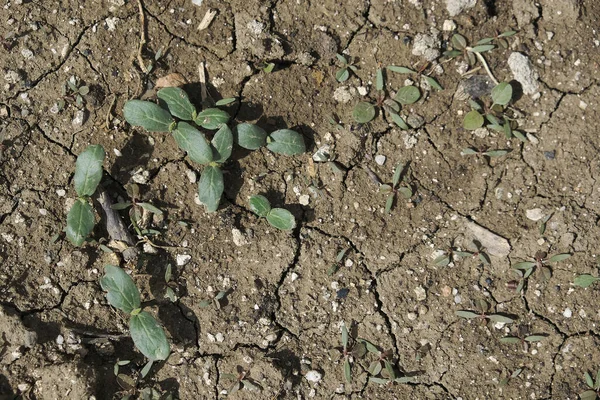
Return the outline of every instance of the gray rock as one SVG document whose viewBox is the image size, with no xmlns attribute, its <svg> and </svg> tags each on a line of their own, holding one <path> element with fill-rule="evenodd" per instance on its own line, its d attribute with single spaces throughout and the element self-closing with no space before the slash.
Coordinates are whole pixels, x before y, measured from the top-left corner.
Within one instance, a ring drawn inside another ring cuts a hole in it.
<svg viewBox="0 0 600 400">
<path fill-rule="evenodd" d="M 477 0 L 446 0 L 446 7 L 450 15 L 451 16 L 455 16 L 459 14 L 465 10 L 474 7 L 476 4 Z"/>
<path fill-rule="evenodd" d="M 505 257 L 510 253 L 511 247 L 508 241 L 504 238 L 473 222 L 465 219 L 465 225 L 469 234 L 475 239 L 479 241 L 484 248 L 486 248 L 489 255 L 500 257 Z"/>
<path fill-rule="evenodd" d="M 437 36 L 437 32 L 432 32 L 432 34 L 424 34 L 420 33 L 415 36 L 413 47 L 412 54 L 418 56 L 422 56 L 429 61 L 433 61 L 440 56 L 440 42 Z"/>
<path fill-rule="evenodd" d="M 528 57 L 518 52 L 513 52 L 508 59 L 508 63 L 513 75 L 514 79 L 518 81 L 522 85 L 523 93 L 525 94 L 532 95 L 537 93 L 539 85 L 538 80 L 539 75 L 533 68 L 533 66 Z"/>
</svg>

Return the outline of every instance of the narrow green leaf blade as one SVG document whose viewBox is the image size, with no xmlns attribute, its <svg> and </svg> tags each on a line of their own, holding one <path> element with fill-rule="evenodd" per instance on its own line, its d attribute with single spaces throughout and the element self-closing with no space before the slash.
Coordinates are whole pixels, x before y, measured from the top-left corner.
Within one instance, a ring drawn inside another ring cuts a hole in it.
<svg viewBox="0 0 600 400">
<path fill-rule="evenodd" d="M 268 149 L 275 153 L 287 155 L 296 155 L 304 153 L 306 150 L 305 144 L 302 135 L 295 131 L 288 129 L 281 129 L 271 133 L 269 136 L 270 140 L 267 144 Z"/>
<path fill-rule="evenodd" d="M 393 187 L 396 187 L 400 181 L 400 179 L 402 172 L 404 169 L 404 164 L 402 163 L 398 163 L 396 166 L 393 177 L 392 182 Z"/>
<path fill-rule="evenodd" d="M 495 104 L 501 105 L 505 105 L 509 103 L 512 97 L 512 87 L 509 83 L 505 82 L 501 82 L 492 89 L 491 94 L 492 99 Z"/>
<path fill-rule="evenodd" d="M 211 130 L 215 130 L 221 127 L 221 125 L 226 124 L 230 117 L 228 113 L 220 109 L 216 108 L 209 108 L 199 112 L 195 120 L 195 123 L 203 128 Z"/>
<path fill-rule="evenodd" d="M 386 201 L 385 208 L 385 213 L 388 214 L 390 213 L 394 203 L 395 199 L 395 195 L 394 194 L 390 194 L 392 195 L 389 195 Z"/>
<path fill-rule="evenodd" d="M 174 121 L 169 112 L 158 105 L 152 102 L 137 100 L 130 100 L 125 103 L 123 110 L 124 116 L 128 123 L 134 126 L 140 126 L 150 132 L 168 132 L 171 125 Z"/>
<path fill-rule="evenodd" d="M 347 329 L 345 325 L 342 325 L 342 344 L 345 349 L 347 347 L 349 338 L 349 334 Z"/>
<path fill-rule="evenodd" d="M 485 44 L 483 45 L 479 45 L 471 48 L 469 51 L 476 53 L 480 53 L 484 52 L 489 51 L 495 48 L 495 45 Z"/>
<path fill-rule="evenodd" d="M 401 129 L 406 130 L 410 130 L 410 128 L 406 123 L 402 117 L 396 113 L 390 113 L 392 119 Z"/>
<path fill-rule="evenodd" d="M 207 212 L 212 212 L 217 211 L 224 188 L 223 175 L 221 169 L 216 166 L 207 166 L 202 173 L 199 183 L 198 190 L 200 202 L 205 205 Z"/>
<path fill-rule="evenodd" d="M 380 68 L 378 68 L 376 72 L 376 90 L 380 91 L 383 90 L 384 86 L 384 82 L 382 69 Z"/>
<path fill-rule="evenodd" d="M 267 221 L 273 226 L 278 229 L 283 230 L 292 230 L 296 225 L 294 216 L 288 210 L 280 208 L 273 208 L 267 215 Z"/>
<path fill-rule="evenodd" d="M 222 106 L 230 104 L 236 101 L 238 99 L 234 97 L 231 98 L 226 98 L 219 100 L 214 104 L 217 106 Z"/>
<path fill-rule="evenodd" d="M 546 336 L 540 335 L 531 335 L 526 337 L 525 336 L 525 341 L 530 342 L 538 342 L 543 340 L 547 337 Z"/>
<path fill-rule="evenodd" d="M 387 69 L 393 72 L 407 74 L 412 73 L 416 73 L 416 71 L 412 70 L 412 69 L 400 66 L 399 66 L 389 65 L 391 66 L 387 66 Z"/>
<path fill-rule="evenodd" d="M 202 132 L 198 130 L 191 125 L 185 122 L 178 122 L 176 129 L 173 130 L 172 134 L 180 148 L 185 151 L 186 151 L 190 159 L 195 162 L 201 164 L 207 164 L 213 161 L 213 153 L 210 145 Z"/>
<path fill-rule="evenodd" d="M 149 372 L 153 364 L 153 362 L 151 359 L 142 369 L 140 374 L 142 378 L 145 378 L 146 376 Z"/>
<path fill-rule="evenodd" d="M 351 383 L 352 381 L 351 372 L 351 368 L 350 363 L 348 359 L 347 358 L 344 362 L 344 376 L 347 383 Z"/>
<path fill-rule="evenodd" d="M 410 86 L 405 86 L 399 89 L 394 99 L 401 104 L 405 105 L 412 104 L 419 100 L 421 95 L 419 90 L 416 86 L 408 85 Z"/>
<path fill-rule="evenodd" d="M 475 313 L 475 312 L 463 310 L 458 310 L 460 311 L 456 311 L 456 315 L 463 318 L 469 319 L 478 318 L 479 316 L 479 314 Z"/>
<path fill-rule="evenodd" d="M 495 322 L 510 323 L 514 322 L 514 319 L 511 318 L 503 315 L 497 314 L 491 314 L 487 316 L 491 321 Z"/>
<path fill-rule="evenodd" d="M 571 257 L 572 255 L 568 253 L 564 253 L 560 254 L 557 254 L 549 258 L 547 262 L 550 263 L 559 262 L 567 259 Z"/>
<path fill-rule="evenodd" d="M 583 288 L 586 288 L 590 286 L 599 280 L 600 280 L 600 278 L 587 274 L 583 274 L 575 278 L 574 283 L 577 286 L 579 286 Z"/>
<path fill-rule="evenodd" d="M 586 383 L 590 388 L 594 388 L 594 383 L 593 379 L 589 373 L 589 372 L 586 371 L 584 375 Z"/>
<path fill-rule="evenodd" d="M 509 336 L 501 338 L 498 340 L 502 343 L 512 344 L 516 344 L 521 342 L 521 339 L 517 337 L 514 337 Z"/>
<path fill-rule="evenodd" d="M 105 274 L 100 280 L 100 284 L 103 290 L 107 292 L 106 296 L 109 303 L 114 307 L 129 314 L 133 311 L 140 308 L 140 294 L 138 289 L 131 277 L 122 269 L 118 267 L 110 265 L 105 265 Z"/>
<path fill-rule="evenodd" d="M 163 211 L 153 205 L 149 203 L 143 202 L 139 202 L 141 203 L 137 203 L 137 205 L 150 212 L 157 215 L 162 215 L 163 213 Z"/>
<path fill-rule="evenodd" d="M 87 201 L 82 199 L 77 199 L 71 208 L 67 216 L 67 220 L 66 237 L 76 246 L 81 246 L 94 227 L 94 215 L 91 207 Z"/>
<path fill-rule="evenodd" d="M 250 197 L 249 202 L 250 206 L 250 210 L 256 214 L 260 217 L 267 217 L 267 216 L 271 209 L 270 203 L 266 197 L 261 195 L 254 195 Z"/>
<path fill-rule="evenodd" d="M 425 78 L 429 85 L 433 88 L 437 90 L 443 90 L 443 88 L 438 82 L 435 78 L 429 76 L 425 76 Z"/>
<path fill-rule="evenodd" d="M 225 162 L 231 155 L 233 146 L 233 135 L 230 128 L 226 125 L 222 125 L 219 129 L 215 134 L 212 140 L 212 144 L 216 152 L 213 156 L 214 161 L 221 163 Z"/>
<path fill-rule="evenodd" d="M 234 129 L 234 138 L 236 143 L 240 146 L 246 149 L 251 150 L 255 150 L 261 147 L 266 145 L 267 132 L 263 129 L 256 125 L 246 123 L 242 123 L 237 125 Z"/>
<path fill-rule="evenodd" d="M 500 157 L 505 155 L 509 152 L 506 150 L 490 150 L 492 151 L 487 151 L 483 153 L 485 155 L 491 157 Z"/>
<path fill-rule="evenodd" d="M 82 197 L 91 196 L 95 191 L 102 178 L 103 171 L 102 165 L 105 157 L 105 151 L 101 145 L 89 145 L 77 158 L 74 177 L 74 185 L 78 196 Z"/>
<path fill-rule="evenodd" d="M 157 97 L 165 102 L 171 114 L 176 117 L 185 120 L 192 120 L 196 113 L 196 109 L 191 103 L 187 94 L 184 90 L 178 87 L 169 87 L 161 89 L 157 93 Z"/>
<path fill-rule="evenodd" d="M 138 314 L 131 317 L 130 322 L 130 334 L 135 345 L 138 350 L 151 361 L 161 360 L 165 360 L 168 356 L 170 352 L 170 347 L 163 329 L 153 316 L 143 311 Z"/>
<path fill-rule="evenodd" d="M 534 267 L 537 264 L 534 262 L 520 262 L 512 266 L 513 269 L 526 270 L 528 270 Z"/>
</svg>

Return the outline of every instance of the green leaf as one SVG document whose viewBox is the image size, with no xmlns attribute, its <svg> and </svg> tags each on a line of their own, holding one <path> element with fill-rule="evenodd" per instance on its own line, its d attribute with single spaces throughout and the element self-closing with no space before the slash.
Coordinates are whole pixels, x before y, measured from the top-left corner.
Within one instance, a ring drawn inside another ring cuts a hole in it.
<svg viewBox="0 0 600 400">
<path fill-rule="evenodd" d="M 410 128 L 406 123 L 402 117 L 396 113 L 390 113 L 392 119 L 401 129 L 406 130 L 410 130 Z"/>
<path fill-rule="evenodd" d="M 536 264 L 535 262 L 520 262 L 512 266 L 513 269 L 526 270 L 533 268 Z"/>
<path fill-rule="evenodd" d="M 342 346 L 345 348 L 347 348 L 348 343 L 349 335 L 348 331 L 345 325 L 342 325 Z"/>
<path fill-rule="evenodd" d="M 443 52 L 443 56 L 447 57 L 447 58 L 451 59 L 455 57 L 459 56 L 463 53 L 461 51 L 457 50 L 451 50 Z"/>
<path fill-rule="evenodd" d="M 267 148 L 275 153 L 287 155 L 296 155 L 304 153 L 306 149 L 302 135 L 295 131 L 288 129 L 281 129 L 271 133 L 267 140 Z"/>
<path fill-rule="evenodd" d="M 382 369 L 381 362 L 378 360 L 376 360 L 371 363 L 368 369 L 369 374 L 373 375 L 374 376 L 379 375 Z"/>
<path fill-rule="evenodd" d="M 366 123 L 370 121 L 375 118 L 376 112 L 375 107 L 371 104 L 367 102 L 360 102 L 354 107 L 352 115 L 356 122 L 361 123 Z"/>
<path fill-rule="evenodd" d="M 335 76 L 337 81 L 339 82 L 343 82 L 349 79 L 350 74 L 349 73 L 348 68 L 342 68 L 337 71 Z"/>
<path fill-rule="evenodd" d="M 518 32 L 516 31 L 507 31 L 502 33 L 497 37 L 509 37 L 514 35 Z"/>
<path fill-rule="evenodd" d="M 165 360 L 168 356 L 170 352 L 170 347 L 163 329 L 153 316 L 143 310 L 139 314 L 131 316 L 130 323 L 130 333 L 133 341 L 138 350 L 151 361 L 161 360 Z"/>
<path fill-rule="evenodd" d="M 511 318 L 503 315 L 497 314 L 489 314 L 488 317 L 491 321 L 495 322 L 510 323 L 514 322 L 514 319 Z"/>
<path fill-rule="evenodd" d="M 249 390 L 253 390 L 257 391 L 261 389 L 256 385 L 253 384 L 250 380 L 246 379 L 242 380 L 241 381 L 241 382 L 244 386 L 246 388 Z"/>
<path fill-rule="evenodd" d="M 437 81 L 437 80 L 432 77 L 428 76 L 424 76 L 425 79 L 431 87 L 437 90 L 443 90 L 443 88 Z"/>
<path fill-rule="evenodd" d="M 351 368 L 350 363 L 348 359 L 347 358 L 344 362 L 344 376 L 347 383 L 351 383 L 352 381 L 351 372 Z"/>
<path fill-rule="evenodd" d="M 509 103 L 512 97 L 512 87 L 509 83 L 505 82 L 501 82 L 492 89 L 491 94 L 492 99 L 495 104 L 501 105 L 505 105 Z"/>
<path fill-rule="evenodd" d="M 92 211 L 92 208 L 86 200 L 82 199 L 77 199 L 71 208 L 67 216 L 67 220 L 66 237 L 76 246 L 81 246 L 94 227 L 95 223 L 94 215 Z"/>
<path fill-rule="evenodd" d="M 528 141 L 525 135 L 521 132 L 517 130 L 513 130 L 512 133 L 513 135 L 523 142 L 527 142 Z M 505 126 L 509 126 L 508 122 Z"/>
<path fill-rule="evenodd" d="M 151 359 L 142 369 L 140 374 L 142 378 L 145 378 L 146 376 L 149 372 L 153 364 L 153 362 Z"/>
<path fill-rule="evenodd" d="M 278 208 L 274 208 L 269 211 L 266 217 L 268 222 L 273 226 L 278 229 L 283 230 L 292 230 L 296 225 L 294 216 L 286 209 Z"/>
<path fill-rule="evenodd" d="M 399 377 L 394 379 L 394 382 L 402 384 L 414 382 L 416 378 L 412 376 L 407 376 L 403 377 Z"/>
<path fill-rule="evenodd" d="M 219 100 L 214 104 L 217 106 L 222 106 L 227 105 L 236 101 L 238 99 L 234 97 L 231 98 L 226 98 Z"/>
<path fill-rule="evenodd" d="M 395 372 L 392 365 L 391 364 L 388 360 L 384 360 L 385 369 L 390 380 L 394 380 L 396 376 L 395 377 Z"/>
<path fill-rule="evenodd" d="M 476 101 L 472 99 L 469 99 L 468 102 L 470 106 L 473 110 L 481 111 L 482 109 L 481 105 Z"/>
<path fill-rule="evenodd" d="M 546 336 L 540 335 L 531 335 L 526 337 L 525 336 L 525 341 L 530 342 L 538 342 L 543 340 L 547 337 Z"/>
<path fill-rule="evenodd" d="M 470 148 L 466 148 L 462 150 L 462 154 L 467 155 L 471 155 L 479 153 L 474 149 Z"/>
<path fill-rule="evenodd" d="M 521 341 L 521 339 L 517 337 L 508 336 L 506 337 L 500 338 L 499 341 L 503 343 L 512 344 L 520 343 Z"/>
<path fill-rule="evenodd" d="M 263 71 L 266 73 L 270 73 L 274 70 L 275 64 L 276 63 L 268 63 L 267 65 L 263 67 Z"/>
<path fill-rule="evenodd" d="M 589 372 L 586 371 L 584 375 L 586 383 L 590 388 L 594 388 L 594 383 L 593 379 L 589 373 Z"/>
<path fill-rule="evenodd" d="M 368 352 L 378 355 L 380 352 L 378 348 L 372 343 L 364 339 L 359 340 L 365 345 Z"/>
<path fill-rule="evenodd" d="M 495 48 L 495 47 L 496 46 L 487 44 L 488 45 L 480 45 L 470 48 L 469 51 L 475 53 L 480 53 L 484 52 L 489 51 Z"/>
<path fill-rule="evenodd" d="M 107 292 L 106 296 L 109 303 L 114 307 L 129 314 L 130 314 L 135 310 L 140 308 L 140 293 L 132 278 L 122 269 L 118 267 L 110 265 L 105 265 L 105 274 L 100 280 L 100 284 L 103 290 Z"/>
<path fill-rule="evenodd" d="M 172 277 L 172 268 L 171 264 L 167 264 L 167 265 L 164 278 L 166 283 L 170 282 Z"/>
<path fill-rule="evenodd" d="M 492 151 L 487 151 L 483 153 L 485 155 L 491 157 L 500 157 L 505 155 L 509 152 L 506 150 L 490 150 Z"/>
<path fill-rule="evenodd" d="M 150 212 L 157 215 L 162 215 L 163 213 L 163 211 L 149 203 L 143 202 L 139 202 L 141 203 L 137 203 L 137 205 Z"/>
<path fill-rule="evenodd" d="M 454 34 L 451 39 L 452 46 L 456 49 L 461 50 L 465 49 L 467 45 L 467 41 L 466 41 L 465 37 L 459 34 Z"/>
<path fill-rule="evenodd" d="M 101 145 L 89 145 L 77 158 L 74 177 L 74 185 L 78 196 L 82 197 L 91 196 L 95 191 L 102 178 L 103 171 L 102 165 L 105 157 L 105 151 Z"/>
<path fill-rule="evenodd" d="M 348 62 L 346 58 L 342 55 L 338 53 L 339 54 L 336 54 L 337 59 L 341 62 L 343 66 L 344 65 L 348 64 Z"/>
<path fill-rule="evenodd" d="M 134 126 L 140 126 L 150 132 L 169 132 L 174 121 L 169 112 L 156 104 L 151 102 L 138 100 L 130 100 L 125 103 L 123 110 L 124 116 L 128 123 Z"/>
<path fill-rule="evenodd" d="M 192 120 L 196 115 L 196 109 L 191 103 L 187 94 L 183 89 L 176 87 L 168 87 L 162 89 L 157 92 L 157 97 L 165 102 L 171 114 L 176 117 L 185 120 Z"/>
<path fill-rule="evenodd" d="M 480 40 L 475 44 L 479 45 L 491 43 L 494 39 L 495 38 L 485 38 Z"/>
<path fill-rule="evenodd" d="M 198 114 L 195 120 L 196 124 L 206 129 L 213 130 L 220 128 L 222 124 L 226 124 L 230 117 L 228 113 L 220 109 L 216 108 L 208 108 L 198 113 Z"/>
<path fill-rule="evenodd" d="M 251 150 L 255 150 L 261 147 L 266 145 L 267 133 L 265 130 L 256 125 L 246 123 L 242 123 L 237 125 L 234 129 L 234 135 L 236 143 L 240 146 L 246 149 Z"/>
<path fill-rule="evenodd" d="M 221 169 L 216 166 L 207 166 L 202 173 L 199 183 L 198 190 L 200 202 L 205 205 L 207 212 L 212 212 L 217 211 L 224 188 L 223 175 Z"/>
<path fill-rule="evenodd" d="M 233 135 L 230 128 L 224 124 L 215 134 L 212 140 L 212 144 L 216 152 L 213 156 L 214 161 L 219 163 L 223 163 L 231 156 L 233 145 Z"/>
<path fill-rule="evenodd" d="M 407 187 L 400 187 L 397 189 L 398 193 L 402 194 L 404 198 L 409 199 L 412 197 L 413 193 L 411 188 Z"/>
<path fill-rule="evenodd" d="M 597 394 L 595 390 L 588 390 L 584 392 L 580 394 L 579 393 L 580 400 L 596 400 L 597 398 Z"/>
<path fill-rule="evenodd" d="M 547 260 L 547 263 L 551 263 L 558 262 L 562 261 L 571 257 L 572 255 L 568 253 L 563 253 L 561 254 L 557 254 L 551 257 Z"/>
<path fill-rule="evenodd" d="M 474 110 L 472 110 L 465 115 L 464 122 L 464 128 L 468 130 L 474 130 L 479 128 L 483 126 L 484 122 L 484 118 L 483 117 L 478 111 Z"/>
<path fill-rule="evenodd" d="M 191 125 L 185 122 L 178 122 L 176 129 L 173 130 L 172 134 L 180 148 L 186 152 L 191 160 L 197 163 L 205 165 L 213 161 L 213 153 L 210 145 L 202 132 L 198 130 Z"/>
<path fill-rule="evenodd" d="M 249 202 L 250 206 L 250 210 L 256 214 L 260 217 L 267 217 L 267 216 L 271 209 L 270 203 L 266 197 L 261 195 L 254 195 L 250 197 Z"/>
<path fill-rule="evenodd" d="M 116 210 L 123 210 L 132 206 L 132 203 L 130 202 L 124 202 L 120 203 L 116 203 L 112 205 L 111 204 L 111 209 Z"/>
<path fill-rule="evenodd" d="M 600 278 L 587 274 L 583 274 L 575 278 L 574 283 L 577 286 L 579 286 L 583 288 L 586 288 L 590 286 L 596 282 L 600 280 Z"/>
<path fill-rule="evenodd" d="M 385 208 L 385 212 L 386 214 L 390 213 L 394 203 L 395 199 L 395 194 L 390 194 L 392 195 L 389 195 L 386 201 Z"/>
<path fill-rule="evenodd" d="M 405 105 L 414 103 L 419 100 L 421 95 L 419 89 L 415 86 L 409 85 L 399 89 L 394 99 L 401 104 Z"/>
<path fill-rule="evenodd" d="M 450 258 L 448 255 L 444 254 L 443 254 L 439 256 L 433 261 L 434 265 L 439 266 L 447 266 L 450 262 Z"/>
<path fill-rule="evenodd" d="M 398 163 L 396 166 L 392 180 L 392 183 L 393 187 L 396 187 L 400 181 L 400 178 L 402 173 L 404 169 L 404 164 L 402 163 Z"/>
<path fill-rule="evenodd" d="M 474 312 L 470 311 L 462 310 L 460 310 L 455 312 L 457 316 L 468 319 L 471 319 L 480 317 L 480 315 Z"/>
<path fill-rule="evenodd" d="M 405 67 L 400 66 L 396 66 L 390 65 L 391 66 L 387 66 L 387 69 L 393 72 L 407 74 L 411 73 L 415 73 L 417 72 L 413 70 Z"/>
<path fill-rule="evenodd" d="M 389 381 L 388 379 L 380 378 L 371 376 L 370 378 L 369 376 L 369 382 L 371 382 L 382 385 L 386 385 Z"/>
<path fill-rule="evenodd" d="M 384 82 L 382 69 L 380 68 L 378 68 L 376 72 L 376 90 L 381 91 L 383 90 L 384 86 Z"/>
</svg>

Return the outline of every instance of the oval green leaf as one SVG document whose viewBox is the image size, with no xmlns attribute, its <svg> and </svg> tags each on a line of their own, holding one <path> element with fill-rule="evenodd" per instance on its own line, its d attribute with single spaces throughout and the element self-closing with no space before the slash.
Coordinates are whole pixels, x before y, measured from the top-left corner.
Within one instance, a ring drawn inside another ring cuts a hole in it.
<svg viewBox="0 0 600 400">
<path fill-rule="evenodd" d="M 429 76 L 424 76 L 425 79 L 431 87 L 437 90 L 443 90 L 443 87 L 438 83 L 436 79 Z"/>
<path fill-rule="evenodd" d="M 266 145 L 267 132 L 263 129 L 256 125 L 246 123 L 242 123 L 237 125 L 234 129 L 234 137 L 236 142 L 240 146 L 246 149 L 251 150 L 255 150 L 261 147 Z"/>
<path fill-rule="evenodd" d="M 577 286 L 584 288 L 588 287 L 595 283 L 596 281 L 600 280 L 600 278 L 588 274 L 584 274 L 579 276 L 575 278 L 574 283 Z"/>
<path fill-rule="evenodd" d="M 550 263 L 552 263 L 562 261 L 571 257 L 571 254 L 567 253 L 563 253 L 561 254 L 557 254 L 549 258 L 547 262 Z"/>
<path fill-rule="evenodd" d="M 219 129 L 215 134 L 212 140 L 212 144 L 216 153 L 213 158 L 215 162 L 223 163 L 231 156 L 233 144 L 233 135 L 230 128 L 224 124 Z"/>
<path fill-rule="evenodd" d="M 456 311 L 456 315 L 463 318 L 470 319 L 471 319 L 479 317 L 479 314 L 475 313 L 475 312 L 463 310 L 458 310 L 460 311 Z"/>
<path fill-rule="evenodd" d="M 492 99 L 495 104 L 501 105 L 505 105 L 509 103 L 512 97 L 512 87 L 509 83 L 505 82 L 501 82 L 492 89 L 491 94 Z"/>
<path fill-rule="evenodd" d="M 107 292 L 106 296 L 109 303 L 114 307 L 129 314 L 130 314 L 135 310 L 140 308 L 140 293 L 132 278 L 122 269 L 118 267 L 110 265 L 105 265 L 105 274 L 100 280 L 100 284 L 103 290 Z"/>
<path fill-rule="evenodd" d="M 415 86 L 409 85 L 399 89 L 394 99 L 401 104 L 405 105 L 408 104 L 412 104 L 419 100 L 420 96 L 420 90 Z"/>
<path fill-rule="evenodd" d="M 349 79 L 350 74 L 347 68 L 340 68 L 336 73 L 336 80 L 339 82 L 343 82 Z"/>
<path fill-rule="evenodd" d="M 91 207 L 86 200 L 81 199 L 77 199 L 71 208 L 67 216 L 67 220 L 66 237 L 76 246 L 81 246 L 94 227 L 94 215 Z"/>
<path fill-rule="evenodd" d="M 269 140 L 267 140 L 267 148 L 275 153 L 287 155 L 296 155 L 304 153 L 306 149 L 302 135 L 295 131 L 287 129 L 282 129 L 272 132 L 269 136 Z"/>
<path fill-rule="evenodd" d="M 454 34 L 451 39 L 452 45 L 455 49 L 461 50 L 466 48 L 467 44 L 465 37 L 459 34 Z"/>
<path fill-rule="evenodd" d="M 489 51 L 495 48 L 495 47 L 496 46 L 487 44 L 488 45 L 480 45 L 473 47 L 469 49 L 470 52 L 479 53 Z"/>
<path fill-rule="evenodd" d="M 474 130 L 482 127 L 484 123 L 484 119 L 482 115 L 477 111 L 476 110 L 472 110 L 465 115 L 464 122 L 464 128 L 468 130 Z"/>
<path fill-rule="evenodd" d="M 403 118 L 399 115 L 395 113 L 390 113 L 392 119 L 401 129 L 405 130 L 409 130 L 410 128 L 406 123 Z"/>
<path fill-rule="evenodd" d="M 137 349 L 151 361 L 164 360 L 167 358 L 170 352 L 170 347 L 163 329 L 153 316 L 143 311 L 138 314 L 131 317 L 130 322 L 130 334 Z"/>
<path fill-rule="evenodd" d="M 222 124 L 226 124 L 230 118 L 228 113 L 224 111 L 217 108 L 209 108 L 200 112 L 195 119 L 195 123 L 200 126 L 206 129 L 213 130 L 220 128 Z"/>
<path fill-rule="evenodd" d="M 393 72 L 407 74 L 412 73 L 414 73 L 417 72 L 413 70 L 405 67 L 400 66 L 396 66 L 390 65 L 391 66 L 387 66 L 387 69 Z"/>
<path fill-rule="evenodd" d="M 130 100 L 125 103 L 123 110 L 124 116 L 128 123 L 134 126 L 140 126 L 150 132 L 169 132 L 171 125 L 174 121 L 169 112 L 156 104 L 151 102 L 138 100 Z"/>
<path fill-rule="evenodd" d="M 181 149 L 187 152 L 190 159 L 195 162 L 201 164 L 207 164 L 213 161 L 213 154 L 212 149 L 205 137 L 203 133 L 198 130 L 191 125 L 185 122 L 178 122 L 176 129 L 173 130 L 172 134 Z"/>
<path fill-rule="evenodd" d="M 102 178 L 103 170 L 102 166 L 105 156 L 105 151 L 101 145 L 89 145 L 77 158 L 74 179 L 75 189 L 79 197 L 91 196 L 95 191 Z"/>
<path fill-rule="evenodd" d="M 199 183 L 198 189 L 199 199 L 201 203 L 205 205 L 207 212 L 215 212 L 218 208 L 221 197 L 224 190 L 223 175 L 219 167 L 215 166 L 207 166 L 202 173 Z"/>
<path fill-rule="evenodd" d="M 215 103 L 216 106 L 220 106 L 227 105 L 236 101 L 238 99 L 234 97 L 231 98 L 226 98 L 219 100 Z"/>
<path fill-rule="evenodd" d="M 375 107 L 371 104 L 367 102 L 359 102 L 354 108 L 352 115 L 355 120 L 359 123 L 366 123 L 370 121 L 375 118 L 376 112 Z"/>
<path fill-rule="evenodd" d="M 261 195 L 254 195 L 250 197 L 249 202 L 250 206 L 250 210 L 256 214 L 260 217 L 267 217 L 271 209 L 270 203 L 266 197 Z"/>
<path fill-rule="evenodd" d="M 280 208 L 274 208 L 269 211 L 266 217 L 268 222 L 273 226 L 278 229 L 283 230 L 292 230 L 296 226 L 294 217 L 288 210 Z"/>
<path fill-rule="evenodd" d="M 180 88 L 176 87 L 168 87 L 162 89 L 157 92 L 157 97 L 165 102 L 171 114 L 176 117 L 185 120 L 193 120 L 196 114 L 196 108 L 192 105 L 186 92 Z"/>
</svg>

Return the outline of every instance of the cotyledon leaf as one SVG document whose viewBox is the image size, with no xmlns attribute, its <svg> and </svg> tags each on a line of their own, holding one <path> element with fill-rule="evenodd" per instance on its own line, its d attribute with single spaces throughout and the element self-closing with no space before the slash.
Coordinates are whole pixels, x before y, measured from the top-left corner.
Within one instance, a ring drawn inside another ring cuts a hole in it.
<svg viewBox="0 0 600 400">
<path fill-rule="evenodd" d="M 100 284 L 103 290 L 107 291 L 106 297 L 109 303 L 114 307 L 129 314 L 130 314 L 135 310 L 140 308 L 140 293 L 132 278 L 121 268 L 111 265 L 105 265 L 105 274 L 100 280 Z"/>
<path fill-rule="evenodd" d="M 165 102 L 171 114 L 176 117 L 185 120 L 193 120 L 196 115 L 196 108 L 192 105 L 186 92 L 180 88 L 176 87 L 168 87 L 162 89 L 157 92 L 157 97 Z"/>
<path fill-rule="evenodd" d="M 174 121 L 169 112 L 158 105 L 152 102 L 137 100 L 130 100 L 125 103 L 123 110 L 124 116 L 128 123 L 135 126 L 140 126 L 150 132 L 169 132 L 172 128 Z"/>
<path fill-rule="evenodd" d="M 267 147 L 270 150 L 276 153 L 287 155 L 296 155 L 304 153 L 306 149 L 302 135 L 295 131 L 287 129 L 281 129 L 271 133 L 268 140 Z"/>
<path fill-rule="evenodd" d="M 205 205 L 207 212 L 215 212 L 218 208 L 221 197 L 224 190 L 223 175 L 219 167 L 215 166 L 207 166 L 203 171 L 199 182 L 198 191 L 200 202 Z"/>
<path fill-rule="evenodd" d="M 71 208 L 67 216 L 67 220 L 66 237 L 76 246 L 81 246 L 89 234 L 93 230 L 94 224 L 94 215 L 90 205 L 85 199 L 77 199 Z"/>
<path fill-rule="evenodd" d="M 156 321 L 154 317 L 147 312 L 144 311 L 132 316 L 130 320 L 130 334 L 135 345 L 138 350 L 151 361 L 164 360 L 169 356 L 170 351 L 170 347 L 163 329 L 160 324 Z"/>
<path fill-rule="evenodd" d="M 105 151 L 101 145 L 89 145 L 77 158 L 74 179 L 74 185 L 78 196 L 82 197 L 91 196 L 95 191 L 102 178 L 103 170 L 102 166 L 105 156 Z"/>
</svg>

